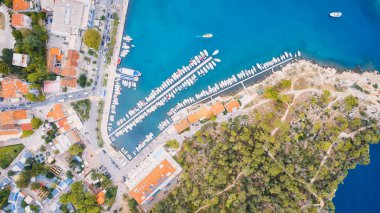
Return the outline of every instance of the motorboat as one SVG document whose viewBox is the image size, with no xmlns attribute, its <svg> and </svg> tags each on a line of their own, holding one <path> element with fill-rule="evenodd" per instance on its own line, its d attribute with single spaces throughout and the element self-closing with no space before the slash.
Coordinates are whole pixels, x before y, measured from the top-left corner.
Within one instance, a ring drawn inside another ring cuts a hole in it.
<svg viewBox="0 0 380 213">
<path fill-rule="evenodd" d="M 338 18 L 342 16 L 342 12 L 332 12 L 329 14 L 331 16 L 329 17 Z"/>
</svg>

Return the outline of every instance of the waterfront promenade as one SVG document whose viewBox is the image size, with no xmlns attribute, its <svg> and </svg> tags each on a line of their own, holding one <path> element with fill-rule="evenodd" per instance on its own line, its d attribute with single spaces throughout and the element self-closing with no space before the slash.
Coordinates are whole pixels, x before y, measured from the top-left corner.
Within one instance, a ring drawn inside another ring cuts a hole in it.
<svg viewBox="0 0 380 213">
<path fill-rule="evenodd" d="M 117 78 L 116 70 L 118 65 L 117 62 L 119 57 L 121 44 L 124 31 L 124 27 L 125 25 L 127 12 L 128 10 L 129 0 L 124 0 L 122 6 L 120 14 L 118 14 L 120 18 L 120 22 L 118 26 L 116 37 L 116 42 L 111 61 L 109 65 L 106 69 L 106 73 L 108 74 L 108 77 L 106 89 L 106 93 L 104 103 L 104 107 L 102 116 L 101 127 L 101 133 L 104 143 L 104 148 L 107 153 L 120 167 L 127 159 L 119 152 L 115 150 L 112 146 L 112 142 L 108 135 L 107 126 L 109 117 L 112 98 L 113 89 L 116 76 Z"/>
</svg>

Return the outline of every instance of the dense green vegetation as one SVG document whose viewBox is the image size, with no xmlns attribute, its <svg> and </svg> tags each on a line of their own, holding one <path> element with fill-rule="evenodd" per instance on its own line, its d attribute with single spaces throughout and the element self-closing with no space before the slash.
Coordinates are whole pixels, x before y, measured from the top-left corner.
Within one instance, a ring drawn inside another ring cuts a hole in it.
<svg viewBox="0 0 380 213">
<path fill-rule="evenodd" d="M 83 41 L 86 46 L 93 49 L 98 50 L 101 42 L 101 35 L 99 31 L 95 29 L 89 29 L 87 30 L 86 30 L 83 37 Z"/>
<path fill-rule="evenodd" d="M 79 143 L 75 143 L 77 144 L 74 144 L 70 147 L 68 151 L 71 154 L 69 155 L 76 156 L 82 154 L 82 151 L 83 153 L 85 147 L 84 144 Z"/>
<path fill-rule="evenodd" d="M 202 208 L 206 212 L 302 212 L 334 211 L 334 205 L 332 201 L 338 184 L 342 182 L 349 170 L 360 164 L 369 164 L 369 145 L 378 142 L 380 138 L 379 129 L 374 119 L 366 116 L 362 108 L 358 107 L 357 97 L 349 97 L 337 104 L 342 106 L 335 109 L 324 109 L 325 105 L 329 102 L 331 93 L 327 91 L 320 95 L 315 94 L 294 106 L 285 121 L 280 120 L 288 104 L 278 104 L 284 102 L 289 103 L 289 99 L 284 101 L 282 91 L 290 86 L 287 82 L 283 82 L 282 88 L 267 88 L 264 96 L 275 101 L 249 114 L 221 124 L 215 123 L 208 123 L 190 139 L 185 140 L 181 150 L 177 156 L 177 160 L 184 169 L 179 186 L 163 201 L 156 206 L 153 212 L 194 212 Z"/>
<path fill-rule="evenodd" d="M 8 199 L 10 194 L 10 189 L 6 188 L 2 189 L 0 191 L 0 210 L 4 208 L 8 203 Z"/>
<path fill-rule="evenodd" d="M 77 81 L 80 86 L 80 87 L 85 88 L 87 84 L 87 76 L 85 74 L 81 74 L 83 75 L 80 75 Z"/>
<path fill-rule="evenodd" d="M 99 147 L 103 147 L 104 143 L 103 138 L 102 140 L 101 127 L 102 117 L 104 106 L 104 101 L 99 101 L 98 105 L 98 109 L 97 114 L 98 112 L 98 117 L 96 121 L 97 121 L 97 128 L 96 126 L 97 138 Z"/>
<path fill-rule="evenodd" d="M 74 183 L 70 186 L 71 191 L 67 193 L 62 195 L 59 199 L 59 201 L 63 204 L 65 204 L 72 203 L 78 212 L 96 213 L 100 212 L 100 209 L 96 202 L 96 196 L 90 192 L 86 190 L 85 189 L 83 183 L 79 181 Z"/>
<path fill-rule="evenodd" d="M 76 112 L 80 117 L 83 122 L 87 121 L 89 118 L 89 116 L 91 108 L 91 101 L 88 99 L 84 99 L 86 100 L 81 100 L 71 103 L 71 105 Z"/>
<path fill-rule="evenodd" d="M 34 134 L 34 130 L 22 130 L 22 133 L 21 138 L 25 138 L 30 136 Z"/>
<path fill-rule="evenodd" d="M 34 130 L 35 129 L 39 129 L 39 128 L 43 123 L 41 119 L 37 118 L 32 118 L 31 123 L 31 124 Z"/>
<path fill-rule="evenodd" d="M 44 175 L 48 174 L 49 170 L 50 170 L 50 166 L 44 164 L 40 164 L 36 163 L 33 159 L 28 159 L 26 163 L 25 162 L 25 167 L 23 171 L 20 174 L 18 178 L 15 183 L 18 188 L 24 188 L 28 187 L 30 183 L 30 179 L 39 175 Z"/>
<path fill-rule="evenodd" d="M 113 14 L 114 18 L 112 29 L 110 37 L 111 37 L 110 41 L 108 45 L 108 51 L 106 55 L 107 63 L 108 64 L 110 64 L 112 55 L 113 53 L 116 42 L 117 28 L 118 30 L 119 21 L 120 21 L 118 16 L 117 13 L 115 13 Z"/>
<path fill-rule="evenodd" d="M 8 146 L 2 147 L 0 147 L 0 167 L 3 169 L 7 168 L 12 162 L 19 154 L 24 148 L 24 145 L 22 144 L 19 144 L 15 145 Z"/>
<path fill-rule="evenodd" d="M 5 75 L 15 75 L 22 79 L 27 80 L 32 83 L 42 84 L 43 81 L 47 79 L 53 79 L 53 75 L 47 72 L 46 63 L 46 43 L 48 39 L 48 34 L 42 23 L 46 18 L 46 14 L 42 12 L 39 13 L 35 12 L 26 13 L 32 18 L 32 29 L 13 30 L 12 33 L 16 41 L 14 50 L 8 49 L 3 49 L 1 59 L 2 63 L 0 63 L 0 71 Z M 13 50 L 16 53 L 26 54 L 30 56 L 30 62 L 26 68 L 17 67 L 12 65 Z"/>
<path fill-rule="evenodd" d="M 170 140 L 166 142 L 165 146 L 169 148 L 176 149 L 180 148 L 179 147 L 179 144 L 177 140 Z"/>
</svg>

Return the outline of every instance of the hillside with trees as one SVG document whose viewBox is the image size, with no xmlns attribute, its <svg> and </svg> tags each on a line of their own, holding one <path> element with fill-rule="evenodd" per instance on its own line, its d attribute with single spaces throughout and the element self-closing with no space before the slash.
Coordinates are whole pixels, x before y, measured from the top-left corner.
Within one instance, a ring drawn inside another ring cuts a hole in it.
<svg viewBox="0 0 380 213">
<path fill-rule="evenodd" d="M 245 114 L 220 123 L 210 122 L 205 125 L 194 135 L 184 141 L 176 159 L 184 169 L 184 173 L 180 176 L 180 184 L 165 199 L 155 206 L 152 212 L 333 212 L 335 209 L 332 201 L 338 186 L 348 174 L 348 170 L 355 168 L 358 164 L 365 165 L 369 163 L 369 149 L 371 144 L 376 144 L 380 139 L 378 117 L 368 114 L 371 110 L 367 102 L 363 102 L 353 95 L 349 95 L 342 90 L 338 92 L 306 87 L 304 80 L 295 79 L 278 82 L 275 86 L 267 86 L 260 98 L 254 103 L 255 107 L 245 109 Z"/>
</svg>

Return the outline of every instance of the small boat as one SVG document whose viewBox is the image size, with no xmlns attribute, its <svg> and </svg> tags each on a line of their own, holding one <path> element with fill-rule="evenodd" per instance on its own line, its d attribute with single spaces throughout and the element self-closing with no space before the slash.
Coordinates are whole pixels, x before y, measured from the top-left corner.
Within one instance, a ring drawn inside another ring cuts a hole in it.
<svg viewBox="0 0 380 213">
<path fill-rule="evenodd" d="M 196 37 L 207 38 L 212 38 L 213 36 L 213 34 L 209 33 L 205 34 L 201 35 L 203 36 L 198 36 Z"/>
<path fill-rule="evenodd" d="M 329 14 L 331 16 L 329 17 L 338 18 L 342 16 L 342 12 L 332 12 Z"/>
<path fill-rule="evenodd" d="M 141 73 L 139 71 L 125 68 L 121 68 L 117 70 L 120 72 L 120 73 L 128 76 L 137 77 L 141 76 Z"/>
<path fill-rule="evenodd" d="M 215 55 L 219 53 L 219 50 L 215 50 L 212 55 L 214 56 Z"/>
</svg>

